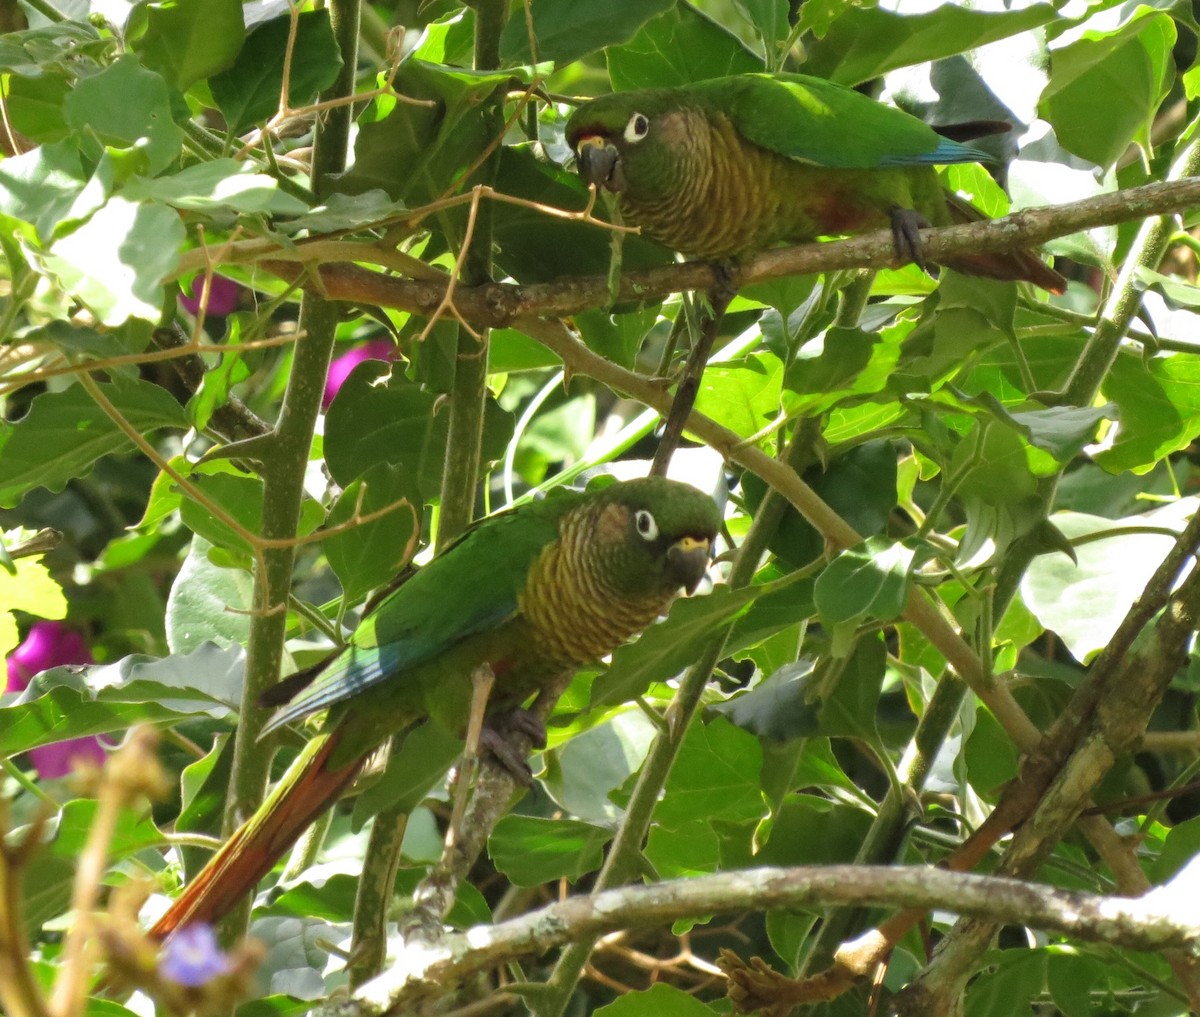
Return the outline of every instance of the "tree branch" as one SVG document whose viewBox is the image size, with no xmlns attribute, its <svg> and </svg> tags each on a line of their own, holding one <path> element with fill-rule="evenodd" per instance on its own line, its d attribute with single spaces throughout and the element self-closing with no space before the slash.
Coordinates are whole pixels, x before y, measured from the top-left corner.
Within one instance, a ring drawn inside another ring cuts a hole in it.
<svg viewBox="0 0 1200 1017">
<path fill-rule="evenodd" d="M 801 907 L 874 906 L 952 910 L 958 914 L 1031 927 L 1084 940 L 1141 950 L 1200 946 L 1200 921 L 1193 907 L 1178 894 L 1163 893 L 1136 899 L 1070 892 L 1007 878 L 954 873 L 923 867 L 835 865 L 826 867 L 762 868 L 611 890 L 592 896 L 578 896 L 495 926 L 482 926 L 448 936 L 435 947 L 407 953 L 393 968 L 363 986 L 351 1000 L 317 1010 L 322 1017 L 376 1017 L 446 993 L 471 975 L 525 955 L 536 954 L 572 942 L 631 927 L 666 924 L 684 918 L 735 911 Z"/>
<path fill-rule="evenodd" d="M 1083 230 L 1152 216 L 1173 214 L 1200 203 L 1200 177 L 1146 185 L 1061 205 L 1026 209 L 999 219 L 920 231 L 927 260 L 934 262 L 965 253 L 1029 248 Z M 454 306 L 462 317 L 478 326 L 520 327 L 519 319 L 528 316 L 567 316 L 612 302 L 606 276 L 568 278 L 525 286 L 496 283 L 455 289 Z M 858 267 L 877 268 L 898 267 L 890 231 L 879 231 L 848 240 L 775 249 L 758 254 L 739 267 L 739 281 L 743 286 L 779 277 Z M 397 309 L 428 316 L 436 312 L 445 294 L 445 284 L 397 279 L 353 265 L 330 263 L 327 244 L 323 263 L 308 269 L 314 277 L 305 284 L 320 287 L 330 298 Z M 711 289 L 720 283 L 720 271 L 708 262 L 690 262 L 627 273 L 621 277 L 618 302 L 646 303 L 679 291 Z M 281 278 L 303 282 L 304 265 L 265 258 L 259 264 Z"/>
</svg>

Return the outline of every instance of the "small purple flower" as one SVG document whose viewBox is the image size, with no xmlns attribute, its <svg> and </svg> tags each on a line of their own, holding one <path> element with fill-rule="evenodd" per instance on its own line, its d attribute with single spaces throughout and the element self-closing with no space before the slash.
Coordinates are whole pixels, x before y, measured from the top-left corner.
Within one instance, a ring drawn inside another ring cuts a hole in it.
<svg viewBox="0 0 1200 1017">
<path fill-rule="evenodd" d="M 228 315 L 237 309 L 242 291 L 241 285 L 228 279 L 215 275 L 211 278 L 206 314 L 212 317 L 222 317 Z M 188 295 L 181 295 L 179 299 L 184 309 L 194 316 L 199 312 L 204 284 L 204 276 L 201 272 L 193 278 Z"/>
<path fill-rule="evenodd" d="M 57 621 L 38 621 L 31 628 L 25 640 L 7 659 L 7 692 L 23 691 L 37 673 L 55 667 L 71 664 L 91 664 L 93 659 L 82 635 Z M 103 762 L 105 755 L 102 745 L 94 736 L 63 741 L 31 749 L 29 754 L 40 777 L 46 780 L 61 777 L 71 773 L 73 760 L 79 758 L 98 764 Z"/>
<path fill-rule="evenodd" d="M 387 339 L 375 339 L 361 344 L 333 360 L 328 371 L 321 409 L 328 410 L 343 383 L 357 365 L 366 360 L 390 360 L 394 345 Z"/>
<path fill-rule="evenodd" d="M 218 977 L 229 973 L 231 966 L 229 956 L 220 949 L 213 927 L 205 923 L 198 923 L 182 927 L 167 939 L 160 954 L 159 963 L 159 975 L 187 988 L 198 988 Z"/>
</svg>

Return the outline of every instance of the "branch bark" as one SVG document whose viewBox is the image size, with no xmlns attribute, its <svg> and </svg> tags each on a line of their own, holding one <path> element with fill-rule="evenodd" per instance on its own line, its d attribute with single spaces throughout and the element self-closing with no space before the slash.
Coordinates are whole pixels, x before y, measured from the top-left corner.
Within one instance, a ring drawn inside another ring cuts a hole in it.
<svg viewBox="0 0 1200 1017">
<path fill-rule="evenodd" d="M 923 250 L 932 263 L 967 252 L 999 251 L 1035 247 L 1050 240 L 1084 230 L 1153 216 L 1174 214 L 1200 203 L 1200 176 L 1145 185 L 1068 204 L 1027 209 L 999 219 L 921 231 Z M 497 283 L 455 289 L 454 308 L 476 326 L 520 327 L 520 319 L 530 316 L 564 317 L 611 303 L 606 276 L 568 278 L 525 286 Z M 259 264 L 281 278 L 320 288 L 329 298 L 393 308 L 427 316 L 438 311 L 447 283 L 398 279 L 351 264 L 331 263 L 328 243 L 320 266 L 264 258 Z M 739 281 L 742 286 L 785 276 L 851 268 L 898 267 L 890 232 L 880 231 L 851 239 L 769 250 L 747 260 L 739 269 Z M 623 274 L 618 294 L 618 303 L 651 303 L 677 291 L 710 289 L 720 284 L 720 271 L 707 262 L 690 262 Z"/>
<path fill-rule="evenodd" d="M 494 926 L 482 926 L 448 936 L 435 946 L 406 952 L 397 965 L 365 985 L 349 1000 L 317 1010 L 320 1017 L 377 1017 L 447 993 L 472 974 L 568 943 L 631 927 L 664 924 L 683 918 L 736 911 L 802 907 L 873 906 L 952 910 L 958 913 L 1137 950 L 1200 947 L 1200 921 L 1193 907 L 1177 893 L 1164 892 L 1136 899 L 1069 892 L 1007 878 L 952 873 L 932 868 L 842 865 L 783 869 L 761 868 L 607 891 L 593 896 L 579 896 Z"/>
</svg>

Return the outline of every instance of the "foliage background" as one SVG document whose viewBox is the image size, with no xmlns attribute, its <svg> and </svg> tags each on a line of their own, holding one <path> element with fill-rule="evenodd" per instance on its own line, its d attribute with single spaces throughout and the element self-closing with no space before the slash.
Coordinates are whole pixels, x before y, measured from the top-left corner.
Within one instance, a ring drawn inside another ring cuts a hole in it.
<svg viewBox="0 0 1200 1017">
<path fill-rule="evenodd" d="M 271 759 L 255 743 L 258 693 L 285 670 L 317 660 L 380 584 L 481 513 L 602 466 L 644 473 L 667 394 L 652 378 L 677 367 L 689 304 L 669 254 L 634 236 L 623 242 L 622 271 L 656 270 L 663 300 L 607 302 L 611 232 L 578 217 L 587 201 L 561 137 L 570 97 L 762 69 L 796 69 L 866 88 L 935 123 L 1002 117 L 1016 126 L 994 142 L 1000 178 L 1019 205 L 1056 204 L 1196 172 L 1196 23 L 1190 5 L 1089 2 L 978 5 L 765 0 L 340 4 L 292 9 L 277 0 L 32 1 L 5 7 L 0 69 L 3 94 L 0 496 L 10 549 L 41 526 L 62 531 L 59 547 L 0 572 L 6 650 L 41 616 L 85 632 L 97 668 L 51 670 L 0 707 L 9 827 L 20 830 L 49 802 L 53 836 L 23 868 L 21 920 L 39 980 L 59 966 L 77 859 L 96 805 L 33 771 L 30 748 L 155 723 L 178 791 L 151 811 L 128 809 L 109 844 L 109 884 L 151 873 L 168 896 L 204 859 L 194 840 L 252 805 L 296 742 Z M 1040 730 L 1069 717 L 1064 751 L 1083 772 L 1019 874 L 1069 889 L 1134 892 L 1167 880 L 1197 851 L 1197 669 L 1189 638 L 1154 619 L 1171 586 L 1142 590 L 1171 548 L 1188 558 L 1200 372 L 1194 349 L 1196 244 L 1187 219 L 1135 220 L 1076 232 L 1047 244 L 1072 282 L 1065 297 L 910 267 L 752 279 L 727 312 L 697 401 L 702 442 L 677 454 L 674 471 L 727 501 L 732 585 L 676 607 L 667 623 L 577 678 L 561 699 L 535 785 L 496 826 L 449 919 L 460 928 L 589 889 L 616 829 L 625 837 L 611 879 L 669 880 L 759 866 L 940 861 L 989 814 Z M 970 1013 L 1186 1013 L 1197 992 L 1178 957 L 1033 933 L 1012 919 L 953 972 L 927 967 L 929 944 L 953 924 L 943 911 L 899 942 L 878 985 L 860 985 L 821 1010 L 860 1014 L 920 976 Z M 884 914 L 781 908 L 620 936 L 557 961 L 555 994 L 529 997 L 536 1012 L 682 1013 L 724 1009 L 716 949 L 764 957 L 781 973 L 821 970 L 837 944 Z M 247 1013 L 298 1013 L 346 982 L 343 961 L 318 945 L 350 943 L 355 881 L 387 855 L 387 826 L 409 786 L 388 780 L 362 794 L 257 898 L 252 932 L 269 945 Z M 447 796 L 441 789 L 411 813 L 399 886 L 410 891 L 439 853 Z M 329 361 L 361 341 L 392 337 L 391 361 L 361 365 L 319 413 Z M 950 169 L 946 181 L 998 217 L 1010 200 L 980 166 Z M 1132 683 L 1124 735 L 1113 738 L 1093 693 Z M 505 977 L 544 981 L 556 962 L 547 955 Z M 1108 753 L 1080 756 L 1095 717 Z M 234 307 L 216 308 L 221 279 L 239 284 Z M 644 851 L 631 800 L 650 803 Z M 1071 827 L 1092 800 L 1109 816 Z M 495 310 L 460 321 L 446 281 L 463 307 Z M 1138 596 L 1151 610 L 1118 628 Z"/>
</svg>

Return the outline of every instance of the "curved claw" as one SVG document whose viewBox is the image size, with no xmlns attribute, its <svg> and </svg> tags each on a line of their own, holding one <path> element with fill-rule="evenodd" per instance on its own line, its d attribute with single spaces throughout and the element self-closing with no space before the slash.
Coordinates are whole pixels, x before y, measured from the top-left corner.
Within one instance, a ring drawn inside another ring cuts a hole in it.
<svg viewBox="0 0 1200 1017">
<path fill-rule="evenodd" d="M 895 206 L 890 210 L 894 249 L 898 258 L 906 262 L 911 261 L 925 271 L 929 271 L 924 258 L 919 230 L 932 225 L 925 217 L 915 210 Z"/>
</svg>

